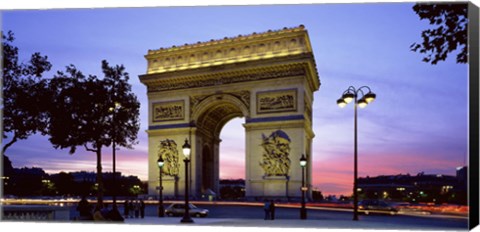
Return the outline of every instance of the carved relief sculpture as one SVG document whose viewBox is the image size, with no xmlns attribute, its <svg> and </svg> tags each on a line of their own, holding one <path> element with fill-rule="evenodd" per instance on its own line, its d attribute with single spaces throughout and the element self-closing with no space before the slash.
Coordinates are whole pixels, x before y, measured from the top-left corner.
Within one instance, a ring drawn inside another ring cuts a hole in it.
<svg viewBox="0 0 480 232">
<path fill-rule="evenodd" d="M 163 102 L 157 103 L 153 103 L 152 108 L 152 121 L 154 122 L 158 122 L 174 120 L 183 120 L 184 118 L 184 100 L 179 100 L 181 101 Z"/>
<path fill-rule="evenodd" d="M 262 162 L 260 164 L 264 171 L 266 176 L 288 176 L 290 165 L 291 162 L 289 158 L 290 148 L 290 144 L 291 140 L 285 132 L 281 130 L 278 130 L 273 132 L 270 136 L 266 137 L 266 136 L 262 134 L 262 140 L 263 140 L 261 145 L 264 149 Z"/>
<path fill-rule="evenodd" d="M 297 94 L 296 89 L 290 89 L 288 90 L 271 91 L 261 92 L 257 92 L 257 113 L 283 112 L 288 111 L 297 111 Z"/>
<path fill-rule="evenodd" d="M 166 140 L 160 141 L 158 156 L 159 157 L 161 156 L 164 161 L 163 172 L 164 175 L 173 176 L 178 176 L 179 172 L 179 161 L 178 163 L 179 158 L 176 141 L 167 139 Z"/>
</svg>

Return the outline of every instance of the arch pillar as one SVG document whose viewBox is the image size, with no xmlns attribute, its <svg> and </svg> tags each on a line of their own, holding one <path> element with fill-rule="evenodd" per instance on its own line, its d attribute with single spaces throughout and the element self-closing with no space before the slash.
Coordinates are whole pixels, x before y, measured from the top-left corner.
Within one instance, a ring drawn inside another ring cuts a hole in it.
<svg viewBox="0 0 480 232">
<path fill-rule="evenodd" d="M 244 125 L 246 129 L 246 165 L 247 169 L 246 184 L 246 198 L 252 200 L 264 198 L 280 199 L 287 200 L 298 199 L 301 194 L 300 190 L 302 181 L 302 170 L 298 163 L 303 153 L 311 164 L 311 148 L 312 136 L 310 132 L 305 129 L 305 121 L 299 117 L 278 117 L 266 118 L 262 120 L 251 120 Z M 284 173 L 266 172 L 265 169 L 259 168 L 266 158 L 268 152 L 273 150 L 266 149 L 263 141 L 266 140 L 272 143 L 278 143 L 282 144 L 281 140 L 285 141 L 288 145 L 288 153 L 289 169 Z M 307 178 L 310 178 L 311 169 L 307 167 Z M 279 135 L 273 135 L 276 133 L 283 137 L 282 140 L 273 138 Z M 307 179 L 305 183 L 311 183 Z"/>
</svg>

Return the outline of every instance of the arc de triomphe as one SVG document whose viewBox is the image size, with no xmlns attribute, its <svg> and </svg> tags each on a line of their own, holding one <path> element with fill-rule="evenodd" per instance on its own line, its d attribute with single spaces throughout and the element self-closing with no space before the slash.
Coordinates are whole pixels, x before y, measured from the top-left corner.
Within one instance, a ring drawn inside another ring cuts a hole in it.
<svg viewBox="0 0 480 232">
<path fill-rule="evenodd" d="M 303 153 L 309 162 L 306 168 L 306 185 L 311 187 L 312 141 L 314 135 L 312 128 L 312 113 L 313 93 L 319 89 L 320 83 L 307 31 L 302 25 L 298 27 L 234 37 L 148 51 L 146 57 L 148 64 L 147 73 L 140 76 L 141 82 L 147 86 L 149 123 L 147 132 L 149 138 L 148 142 L 149 194 L 158 195 L 159 171 L 157 160 L 160 154 L 165 161 L 163 172 L 164 195 L 179 197 L 184 196 L 185 170 L 182 149 L 185 139 L 190 142 L 192 149 L 190 176 L 190 193 L 194 196 L 199 196 L 209 189 L 219 194 L 219 155 L 220 133 L 224 125 L 230 120 L 237 117 L 244 118 L 246 171 L 245 192 L 247 198 L 261 197 L 274 198 L 297 198 L 301 196 L 302 170 L 298 162 Z"/>
</svg>

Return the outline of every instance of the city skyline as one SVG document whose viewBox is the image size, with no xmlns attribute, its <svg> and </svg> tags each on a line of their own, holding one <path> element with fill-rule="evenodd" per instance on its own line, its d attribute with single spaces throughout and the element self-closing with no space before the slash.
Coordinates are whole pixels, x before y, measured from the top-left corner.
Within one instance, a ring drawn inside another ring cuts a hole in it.
<svg viewBox="0 0 480 232">
<path fill-rule="evenodd" d="M 37 51 L 48 56 L 53 65 L 52 71 L 44 77 L 49 77 L 71 63 L 84 73 L 101 76 L 100 61 L 105 58 L 110 64 L 123 64 L 130 75 L 130 82 L 141 103 L 140 115 L 141 127 L 138 136 L 139 144 L 132 150 L 122 149 L 117 152 L 117 170 L 127 174 L 137 175 L 143 180 L 147 180 L 147 136 L 145 131 L 148 127 L 146 89 L 138 80 L 138 76 L 146 73 L 146 61 L 143 56 L 151 49 L 248 34 L 304 25 L 310 37 L 322 86 L 314 95 L 313 116 L 313 129 L 316 136 L 313 141 L 313 186 L 326 194 L 351 194 L 353 178 L 353 106 L 339 108 L 335 102 L 349 86 L 359 87 L 367 84 L 377 95 L 377 99 L 364 109 L 359 109 L 359 176 L 371 176 L 421 172 L 454 175 L 456 167 L 467 165 L 467 108 L 468 65 L 456 64 L 452 57 L 436 65 L 421 62 L 423 55 L 410 51 L 410 44 L 421 41 L 421 31 L 430 27 L 429 23 L 421 21 L 412 9 L 413 3 L 377 3 L 373 4 L 335 4 L 251 6 L 181 7 L 64 10 L 18 10 L 2 12 L 3 31 L 13 30 L 16 38 L 14 45 L 19 47 L 21 57 L 25 60 L 27 55 Z M 34 166 L 43 168 L 46 172 L 95 170 L 95 154 L 80 149 L 71 157 L 66 150 L 54 150 L 46 137 L 36 135 L 16 143 L 6 152 L 15 167 Z M 244 178 L 245 170 L 243 119 L 236 118 L 227 124 L 221 133 L 220 178 Z M 104 148 L 102 162 L 104 171 L 111 170 L 111 148 Z"/>
</svg>

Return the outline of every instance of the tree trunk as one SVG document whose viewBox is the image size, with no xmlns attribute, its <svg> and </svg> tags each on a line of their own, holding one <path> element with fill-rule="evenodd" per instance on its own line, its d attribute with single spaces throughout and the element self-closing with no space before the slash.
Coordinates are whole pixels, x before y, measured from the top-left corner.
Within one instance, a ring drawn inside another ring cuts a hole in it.
<svg viewBox="0 0 480 232">
<path fill-rule="evenodd" d="M 99 209 L 103 208 L 103 194 L 104 190 L 103 179 L 102 167 L 101 162 L 101 147 L 100 147 L 96 149 L 97 159 L 97 182 L 98 186 L 97 195 L 97 205 Z"/>
<path fill-rule="evenodd" d="M 13 144 L 18 141 L 18 138 L 16 133 L 14 133 L 14 136 L 11 141 L 3 146 L 2 150 L 2 154 L 4 155 L 7 149 L 8 148 Z"/>
</svg>

